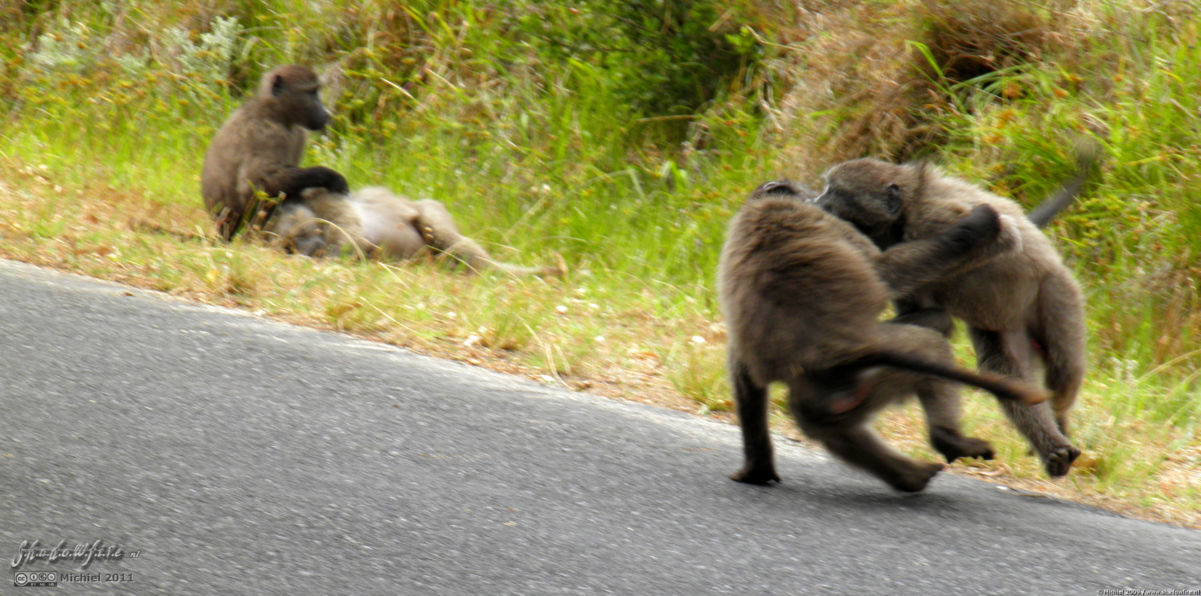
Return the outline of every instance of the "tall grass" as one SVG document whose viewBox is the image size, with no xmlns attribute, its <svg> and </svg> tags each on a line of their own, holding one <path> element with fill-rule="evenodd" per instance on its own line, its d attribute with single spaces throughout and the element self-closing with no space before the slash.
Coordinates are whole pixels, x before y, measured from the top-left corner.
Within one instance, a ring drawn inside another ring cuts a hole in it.
<svg viewBox="0 0 1201 596">
<path fill-rule="evenodd" d="M 1088 135 L 1106 148 L 1103 178 L 1048 230 L 1081 279 L 1089 303 L 1090 377 L 1076 415 L 1077 440 L 1087 450 L 1069 484 L 1054 488 L 1187 520 L 1201 519 L 1200 354 L 1201 209 L 1193 191 L 1200 177 L 1201 18 L 1189 7 L 1122 1 L 1090 3 L 879 1 L 815 3 L 587 0 L 573 4 L 429 0 L 409 3 L 281 2 L 93 3 L 68 1 L 1 6 L 0 57 L 0 253 L 299 319 L 579 386 L 717 412 L 730 408 L 712 279 L 726 221 L 755 184 L 783 174 L 817 186 L 817 172 L 839 159 L 870 153 L 894 159 L 930 157 L 953 172 L 1033 206 L 1072 172 L 1071 137 Z M 461 228 L 505 259 L 532 264 L 562 256 L 571 270 L 561 282 L 452 275 L 428 264 L 396 265 L 287 258 L 250 243 L 216 244 L 210 234 L 198 194 L 198 170 L 209 138 L 267 68 L 289 60 L 314 64 L 327 74 L 326 99 L 337 116 L 330 131 L 313 137 L 305 159 L 344 171 L 353 186 L 377 185 L 446 202 Z M 1020 439 L 1001 429 L 988 436 L 1004 455 L 994 466 L 1034 483 L 1040 474 Z M 907 412 L 886 423 L 889 435 L 921 453 L 920 417 Z M 998 413 L 972 401 L 967 423 L 988 433 Z"/>
</svg>

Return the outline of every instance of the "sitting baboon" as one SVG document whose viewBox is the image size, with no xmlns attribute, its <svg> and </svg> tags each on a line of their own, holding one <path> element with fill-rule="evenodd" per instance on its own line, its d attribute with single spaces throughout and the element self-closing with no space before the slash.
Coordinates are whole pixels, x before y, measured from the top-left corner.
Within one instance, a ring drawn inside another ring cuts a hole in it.
<svg viewBox="0 0 1201 596">
<path fill-rule="evenodd" d="M 850 225 L 795 197 L 800 193 L 785 182 L 773 182 L 759 187 L 731 222 L 719 265 L 718 280 L 720 303 L 728 328 L 728 365 L 744 442 L 745 465 L 730 477 L 741 482 L 764 484 L 777 480 L 767 422 L 767 385 L 775 380 L 787 384 L 791 411 L 806 434 L 821 441 L 832 453 L 903 491 L 921 491 L 943 465 L 913 461 L 892 450 L 867 426 L 873 414 L 890 403 L 918 393 L 933 427 L 947 415 L 957 419 L 958 412 L 940 412 L 942 404 L 958 406 L 956 386 L 947 379 L 978 385 L 1005 400 L 1034 403 L 1046 398 L 1043 392 L 997 375 L 976 374 L 955 367 L 947 339 L 930 328 L 878 320 L 891 298 L 920 290 L 929 282 L 982 263 L 1014 248 L 1012 225 L 986 206 L 972 211 L 946 232 L 923 241 L 907 242 L 883 252 Z"/>
<path fill-rule="evenodd" d="M 496 261 L 475 241 L 460 234 L 444 204 L 431 199 L 413 201 L 395 194 L 382 187 L 369 187 L 347 194 L 332 193 L 322 187 L 303 190 L 299 201 L 289 201 L 280 205 L 264 227 L 274 244 L 288 251 L 315 257 L 341 254 L 350 249 L 365 257 L 401 260 L 412 258 L 428 247 L 437 255 L 443 255 L 452 262 L 465 264 L 472 272 L 490 268 L 510 273 L 555 276 L 563 274 L 561 267 L 551 266 L 539 268 L 519 266 Z"/>
<path fill-rule="evenodd" d="M 949 335 L 951 324 L 948 314 L 962 319 L 968 327 L 980 369 L 1031 382 L 1037 355 L 1045 366 L 1044 385 L 1053 392 L 1049 404 L 1032 407 L 1013 402 L 1001 404 L 1009 418 L 1032 445 L 1050 476 L 1064 476 L 1080 452 L 1066 437 L 1068 414 L 1082 383 L 1085 365 L 1085 327 L 1082 296 L 1076 281 L 1038 225 L 1044 225 L 1074 197 L 1095 165 L 1096 153 L 1088 146 L 1081 148 L 1079 173 L 1056 198 L 1047 201 L 1027 218 L 1018 203 L 986 191 L 963 180 L 953 178 L 924 163 L 897 165 L 873 159 L 857 159 L 834 166 L 826 174 L 827 188 L 814 202 L 825 210 L 855 225 L 883 250 L 943 234 L 971 210 L 983 204 L 1016 219 L 1023 248 L 969 270 L 948 275 L 922 291 L 905 297 L 899 304 L 900 321 L 928 325 Z"/>
<path fill-rule="evenodd" d="M 252 219 L 269 215 L 270 207 L 277 200 L 296 201 L 304 188 L 321 187 L 339 193 L 349 192 L 347 182 L 341 174 L 327 167 L 298 168 L 307 136 L 306 130 L 323 130 L 331 117 L 318 97 L 320 85 L 316 74 L 308 66 L 286 65 L 275 68 L 262 77 L 257 94 L 232 114 L 218 131 L 206 152 L 201 180 L 202 192 L 206 208 L 215 221 L 221 237 L 228 241 Z M 265 196 L 269 199 L 263 202 L 261 215 L 256 196 Z"/>
</svg>

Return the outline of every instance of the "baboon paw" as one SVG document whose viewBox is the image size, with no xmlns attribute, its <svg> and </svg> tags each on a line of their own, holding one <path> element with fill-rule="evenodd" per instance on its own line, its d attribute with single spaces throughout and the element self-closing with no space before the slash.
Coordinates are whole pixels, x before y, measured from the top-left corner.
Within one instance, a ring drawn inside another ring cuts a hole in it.
<svg viewBox="0 0 1201 596">
<path fill-rule="evenodd" d="M 949 464 L 959 458 L 975 458 L 990 460 L 995 457 L 995 453 L 990 443 L 981 439 L 963 436 L 957 432 L 947 429 L 937 427 L 931 430 L 931 442 L 935 449 L 945 457 Z"/>
<path fill-rule="evenodd" d="M 981 439 L 969 437 L 965 439 L 966 443 L 963 450 L 961 457 L 972 458 L 978 458 L 984 460 L 992 460 L 995 456 L 994 450 L 988 441 Z"/>
<path fill-rule="evenodd" d="M 1072 464 L 1082 452 L 1072 445 L 1068 445 L 1052 450 L 1045 459 L 1045 469 L 1049 476 L 1054 477 L 1060 477 L 1067 474 Z"/>
<path fill-rule="evenodd" d="M 984 460 L 992 460 L 995 456 L 994 450 L 989 442 L 981 439 L 966 437 L 960 437 L 959 442 L 952 445 L 935 445 L 936 449 L 946 458 L 947 463 L 951 463 L 960 458 L 976 458 Z"/>
<path fill-rule="evenodd" d="M 773 482 L 777 483 L 781 481 L 780 477 L 776 473 L 774 469 L 770 467 L 762 468 L 752 468 L 744 467 L 744 468 L 730 475 L 731 479 L 738 482 L 759 485 L 767 485 Z"/>
<path fill-rule="evenodd" d="M 916 465 L 913 469 L 888 482 L 894 489 L 904 492 L 920 492 L 925 489 L 931 479 L 941 471 L 943 470 L 944 466 L 938 463 L 925 463 Z"/>
</svg>

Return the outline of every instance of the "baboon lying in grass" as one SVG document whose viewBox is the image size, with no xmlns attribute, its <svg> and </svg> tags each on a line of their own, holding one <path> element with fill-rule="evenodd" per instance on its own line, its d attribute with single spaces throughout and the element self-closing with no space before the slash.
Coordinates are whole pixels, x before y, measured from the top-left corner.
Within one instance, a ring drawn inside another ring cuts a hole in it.
<svg viewBox="0 0 1201 596">
<path fill-rule="evenodd" d="M 918 393 L 930 421 L 932 442 L 951 460 L 962 455 L 979 456 L 979 440 L 963 437 L 958 430 L 958 394 L 954 381 L 973 384 L 996 394 L 1003 402 L 1036 403 L 1047 397 L 1039 390 L 997 375 L 974 373 L 955 367 L 947 339 L 930 328 L 878 320 L 891 298 L 919 291 L 928 283 L 977 266 L 1015 248 L 1014 223 L 1004 221 L 987 205 L 974 209 L 942 233 L 923 240 L 903 243 L 883 252 L 850 225 L 806 202 L 803 193 L 786 182 L 771 182 L 758 188 L 730 224 L 718 271 L 719 297 L 728 328 L 728 364 L 744 441 L 745 465 L 731 477 L 740 482 L 763 484 L 780 480 L 774 467 L 767 420 L 767 385 L 775 380 L 788 385 L 790 409 L 805 433 L 823 443 L 834 455 L 877 476 L 899 491 L 921 491 L 943 465 L 907 459 L 883 443 L 867 423 L 884 406 Z"/>
<path fill-rule="evenodd" d="M 473 271 L 492 269 L 520 275 L 558 276 L 564 272 L 560 266 L 526 267 L 496 261 L 475 241 L 459 233 L 450 214 L 442 203 L 429 199 L 413 201 L 379 187 L 369 187 L 347 194 L 333 193 L 321 187 L 303 190 L 299 201 L 289 201 L 280 205 L 264 228 L 274 244 L 288 251 L 315 257 L 341 254 L 352 251 L 364 257 L 398 260 L 411 259 L 427 249 L 453 263 L 461 263 Z"/>
<path fill-rule="evenodd" d="M 884 250 L 911 242 L 934 238 L 956 227 L 965 214 L 983 204 L 1016 220 L 1020 234 L 1021 249 L 971 269 L 954 272 L 899 302 L 900 320 L 928 325 L 949 334 L 951 327 L 947 313 L 966 322 L 980 369 L 1032 382 L 1036 365 L 1043 364 L 1045 385 L 1053 394 L 1048 404 L 1033 407 L 1012 401 L 1001 403 L 1007 415 L 1038 453 L 1049 476 L 1064 476 L 1081 451 L 1067 440 L 1068 411 L 1075 401 L 1083 379 L 1085 364 L 1085 326 L 1082 297 L 1078 284 L 1040 228 L 1072 200 L 1096 165 L 1097 149 L 1089 144 L 1079 149 L 1079 173 L 1062 191 L 1026 217 L 1019 204 L 939 171 L 924 163 L 897 165 L 873 159 L 858 159 L 836 165 L 826 173 L 827 188 L 814 202 L 823 209 L 851 223 Z"/>
</svg>

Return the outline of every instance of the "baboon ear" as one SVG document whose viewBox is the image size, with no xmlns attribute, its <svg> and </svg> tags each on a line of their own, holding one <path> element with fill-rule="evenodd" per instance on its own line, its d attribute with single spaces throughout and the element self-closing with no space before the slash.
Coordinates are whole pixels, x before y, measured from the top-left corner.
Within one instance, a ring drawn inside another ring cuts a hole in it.
<svg viewBox="0 0 1201 596">
<path fill-rule="evenodd" d="M 921 160 L 915 164 L 915 170 L 916 174 L 913 188 L 911 188 L 911 200 L 918 201 L 923 200 L 926 195 L 926 187 L 928 179 L 935 173 L 930 169 L 933 167 L 927 160 Z"/>
<path fill-rule="evenodd" d="M 897 215 L 901 208 L 902 203 L 901 198 L 901 190 L 899 185 L 895 183 L 890 183 L 886 189 L 886 196 L 885 205 L 886 209 L 890 215 Z"/>
<path fill-rule="evenodd" d="M 281 93 L 285 86 L 285 82 L 282 75 L 278 75 L 278 74 L 272 77 L 272 83 L 271 87 L 272 91 L 272 95 L 278 97 Z"/>
</svg>

